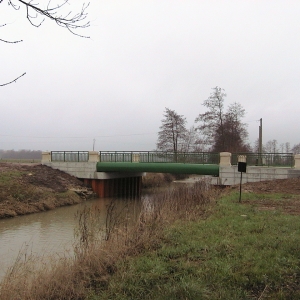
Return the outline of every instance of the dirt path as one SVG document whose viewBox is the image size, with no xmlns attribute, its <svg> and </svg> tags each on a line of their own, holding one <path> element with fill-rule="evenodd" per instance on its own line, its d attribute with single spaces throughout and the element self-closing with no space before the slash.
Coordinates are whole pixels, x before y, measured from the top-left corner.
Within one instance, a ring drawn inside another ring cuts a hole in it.
<svg viewBox="0 0 300 300">
<path fill-rule="evenodd" d="M 39 164 L 0 163 L 0 218 L 5 218 L 53 209 L 57 207 L 79 203 L 94 195 L 91 190 L 86 188 L 80 180 L 61 171 Z"/>
</svg>

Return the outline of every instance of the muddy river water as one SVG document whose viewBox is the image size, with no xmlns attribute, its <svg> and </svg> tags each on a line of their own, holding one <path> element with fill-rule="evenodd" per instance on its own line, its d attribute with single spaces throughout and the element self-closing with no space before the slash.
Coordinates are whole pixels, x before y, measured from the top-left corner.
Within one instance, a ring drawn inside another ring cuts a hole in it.
<svg viewBox="0 0 300 300">
<path fill-rule="evenodd" d="M 99 222 L 105 226 L 107 207 L 112 200 L 114 200 L 116 205 L 116 209 L 124 209 L 125 205 L 131 219 L 135 218 L 138 214 L 143 204 L 146 209 L 154 195 L 148 192 L 144 192 L 140 199 L 129 199 L 119 198 L 115 199 L 107 198 L 89 200 L 77 205 L 63 207 L 44 212 L 0 220 L 0 281 L 19 256 L 22 260 L 31 255 L 45 259 L 50 256 L 55 256 L 60 257 L 73 255 L 73 248 L 76 237 L 74 233 L 78 227 L 78 213 L 86 207 L 92 210 L 96 209 L 99 214 Z M 189 179 L 187 180 L 175 183 L 168 187 L 162 189 L 161 192 L 175 185 L 181 184 L 194 183 L 194 180 Z"/>
<path fill-rule="evenodd" d="M 75 241 L 75 229 L 78 228 L 78 217 L 75 216 L 86 207 L 98 210 L 100 217 L 100 222 L 105 223 L 107 206 L 112 199 L 107 198 L 101 199 L 89 200 L 81 204 L 59 208 L 50 211 L 12 218 L 0 220 L 0 281 L 8 269 L 15 262 L 18 257 L 22 259 L 30 254 L 36 257 L 45 257 L 53 255 L 64 256 L 69 256 L 73 254 L 73 245 Z M 115 200 L 118 207 L 124 206 L 124 202 L 135 207 L 131 210 L 136 212 L 137 206 L 137 200 L 140 204 L 142 199 L 126 201 L 120 198 Z"/>
</svg>

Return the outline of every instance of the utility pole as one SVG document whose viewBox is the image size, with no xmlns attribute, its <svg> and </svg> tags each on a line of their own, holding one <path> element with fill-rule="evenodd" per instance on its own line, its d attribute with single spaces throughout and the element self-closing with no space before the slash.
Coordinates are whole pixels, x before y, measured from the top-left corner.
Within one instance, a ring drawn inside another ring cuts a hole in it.
<svg viewBox="0 0 300 300">
<path fill-rule="evenodd" d="M 95 142 L 97 140 L 93 139 L 93 150 L 94 152 Z"/>
<path fill-rule="evenodd" d="M 262 118 L 260 118 L 259 134 L 259 157 L 258 164 L 261 165 L 262 165 Z"/>
</svg>

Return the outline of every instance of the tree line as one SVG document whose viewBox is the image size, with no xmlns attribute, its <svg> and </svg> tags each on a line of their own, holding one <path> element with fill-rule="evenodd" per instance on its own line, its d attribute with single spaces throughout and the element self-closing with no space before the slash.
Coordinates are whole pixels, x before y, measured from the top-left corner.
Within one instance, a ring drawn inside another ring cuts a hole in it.
<svg viewBox="0 0 300 300">
<path fill-rule="evenodd" d="M 159 128 L 157 144 L 157 150 L 161 151 L 180 152 L 226 152 L 237 153 L 258 152 L 259 141 L 257 140 L 252 148 L 248 141 L 248 137 L 247 124 L 242 122 L 245 115 L 245 110 L 240 103 L 235 102 L 230 104 L 225 109 L 225 98 L 227 96 L 223 88 L 217 86 L 212 89 L 211 95 L 201 104 L 207 109 L 204 113 L 200 114 L 195 118 L 194 125 L 187 129 L 187 122 L 186 118 L 175 111 L 168 108 L 165 108 L 161 125 Z M 277 140 L 271 140 L 263 145 L 263 153 L 300 153 L 300 143 L 291 147 L 289 142 L 278 145 Z"/>
<path fill-rule="evenodd" d="M 296 144 L 292 147 L 290 143 L 291 142 L 280 143 L 275 139 L 267 141 L 265 144 L 263 144 L 262 152 L 265 153 L 288 153 L 299 154 L 300 152 L 300 143 Z M 257 152 L 258 150 L 258 141 L 256 141 L 254 146 L 253 148 L 253 152 Z"/>
<path fill-rule="evenodd" d="M 42 155 L 42 151 L 38 150 L 26 150 L 24 149 L 16 151 L 14 150 L 1 150 L 0 148 L 0 159 L 41 159 Z"/>
</svg>

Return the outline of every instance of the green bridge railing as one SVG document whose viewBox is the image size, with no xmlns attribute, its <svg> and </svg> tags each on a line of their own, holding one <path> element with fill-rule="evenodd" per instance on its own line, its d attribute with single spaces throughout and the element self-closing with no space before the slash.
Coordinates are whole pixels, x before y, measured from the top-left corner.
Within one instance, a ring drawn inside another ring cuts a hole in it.
<svg viewBox="0 0 300 300">
<path fill-rule="evenodd" d="M 114 151 L 100 151 L 99 154 L 100 158 L 100 162 L 129 162 L 152 163 L 179 163 L 202 164 L 219 164 L 220 160 L 220 156 L 219 153 L 203 152 L 197 152 L 193 153 L 189 152 L 180 152 L 176 153 L 172 152 L 146 151 L 120 151 L 122 152 Z"/>
</svg>

